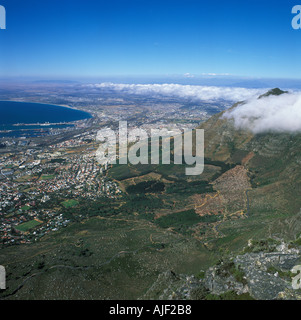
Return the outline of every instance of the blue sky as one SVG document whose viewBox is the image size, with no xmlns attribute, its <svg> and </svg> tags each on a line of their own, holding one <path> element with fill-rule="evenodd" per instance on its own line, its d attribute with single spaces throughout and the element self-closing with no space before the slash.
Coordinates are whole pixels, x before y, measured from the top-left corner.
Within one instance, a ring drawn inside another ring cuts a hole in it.
<svg viewBox="0 0 301 320">
<path fill-rule="evenodd" d="M 182 75 L 188 73 L 197 75 L 208 74 L 226 74 L 250 77 L 288 78 L 301 78 L 301 30 L 293 30 L 291 26 L 292 8 L 298 2 L 289 0 L 273 1 L 260 0 L 244 1 L 212 1 L 126 0 L 86 1 L 72 0 L 0 0 L 0 4 L 6 7 L 7 15 L 7 30 L 0 30 L 0 77 L 29 77 L 60 78 L 139 75 L 150 76 Z"/>
</svg>

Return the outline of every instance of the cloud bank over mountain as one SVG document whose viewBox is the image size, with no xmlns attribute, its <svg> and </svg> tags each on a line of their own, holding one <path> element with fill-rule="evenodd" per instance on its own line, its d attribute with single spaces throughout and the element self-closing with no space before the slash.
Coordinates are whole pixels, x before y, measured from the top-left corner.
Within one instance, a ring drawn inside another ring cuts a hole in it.
<svg viewBox="0 0 301 320">
<path fill-rule="evenodd" d="M 252 99 L 243 104 L 239 105 L 234 109 L 226 111 L 222 118 L 233 119 L 236 127 L 242 129 L 248 129 L 255 133 L 260 133 L 272 131 L 273 132 L 301 132 L 301 92 L 295 92 L 293 93 L 288 93 L 277 96 L 270 96 L 259 99 Z"/>
<path fill-rule="evenodd" d="M 226 111 L 223 116 L 224 118 L 233 119 L 235 126 L 240 129 L 246 129 L 250 130 L 254 133 L 259 133 L 272 131 L 275 132 L 301 132 L 301 92 L 296 92 L 286 93 L 279 96 L 272 95 L 258 99 L 258 96 L 266 92 L 268 89 L 259 89 L 235 87 L 202 86 L 196 85 L 166 84 L 122 84 L 106 82 L 106 83 L 93 84 L 83 85 L 86 87 L 102 90 L 110 90 L 121 93 L 154 97 L 172 97 L 196 102 L 201 101 L 216 101 L 225 100 L 231 102 L 246 101 L 246 103 L 238 105 L 236 108 Z"/>
<path fill-rule="evenodd" d="M 128 94 L 143 95 L 148 95 L 154 97 L 160 97 L 160 96 L 181 98 L 184 99 L 188 99 L 192 101 L 213 101 L 226 100 L 232 102 L 242 101 L 259 95 L 267 91 L 264 89 L 252 89 L 233 87 L 200 86 L 196 85 L 167 84 L 126 84 L 104 83 L 85 85 L 92 88 L 107 89 Z"/>
</svg>

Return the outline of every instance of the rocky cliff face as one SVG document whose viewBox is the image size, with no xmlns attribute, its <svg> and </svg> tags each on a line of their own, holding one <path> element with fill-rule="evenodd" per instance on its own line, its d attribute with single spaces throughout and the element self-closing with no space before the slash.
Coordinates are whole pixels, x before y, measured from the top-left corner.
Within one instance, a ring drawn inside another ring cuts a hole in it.
<svg viewBox="0 0 301 320">
<path fill-rule="evenodd" d="M 301 264 L 301 254 L 300 247 L 295 244 L 289 244 L 272 241 L 265 241 L 253 242 L 250 240 L 248 245 L 242 254 L 223 260 L 203 273 L 201 271 L 201 277 L 182 275 L 178 275 L 171 271 L 161 274 L 153 285 L 148 291 L 143 298 L 146 299 L 176 299 L 193 300 L 197 299 L 204 300 L 252 299 L 259 300 L 301 300 L 301 289 L 296 290 L 292 286 L 292 279 L 297 275 L 291 272 L 293 267 Z"/>
<path fill-rule="evenodd" d="M 288 293 L 296 299 L 301 299 L 300 292 L 292 289 L 292 279 L 295 275 L 291 271 L 293 267 L 301 263 L 300 249 L 296 247 L 291 247 L 283 242 L 275 248 L 271 246 L 267 247 L 266 251 L 245 253 L 234 257 L 231 261 L 234 267 L 234 272 L 229 272 L 226 275 L 221 271 L 229 269 L 224 261 L 219 265 L 209 269 L 206 274 L 204 281 L 205 286 L 210 289 L 213 294 L 220 295 L 230 290 L 234 291 L 239 295 L 243 293 L 249 293 L 254 299 L 263 300 L 269 300 L 285 298 Z M 252 243 L 245 251 L 252 250 Z M 271 252 L 271 250 L 276 250 Z"/>
</svg>

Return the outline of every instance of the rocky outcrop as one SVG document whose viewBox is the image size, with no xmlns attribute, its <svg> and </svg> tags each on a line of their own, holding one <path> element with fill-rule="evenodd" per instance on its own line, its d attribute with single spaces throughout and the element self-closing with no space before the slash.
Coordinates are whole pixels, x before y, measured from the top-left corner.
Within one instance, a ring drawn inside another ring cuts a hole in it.
<svg viewBox="0 0 301 320">
<path fill-rule="evenodd" d="M 225 266 L 224 262 L 219 265 L 215 266 L 207 271 L 204 281 L 205 286 L 213 293 L 219 295 L 227 291 L 232 290 L 239 294 L 248 292 L 254 299 L 263 300 L 286 299 L 284 298 L 299 299 L 301 291 L 292 289 L 292 279 L 295 275 L 291 271 L 294 266 L 301 264 L 301 256 L 299 248 L 283 243 L 275 247 L 271 245 L 266 248 L 266 251 L 258 252 L 252 252 L 254 248 L 250 242 L 248 248 L 244 251 L 251 251 L 237 256 L 230 260 L 235 269 L 232 266 L 232 275 L 230 271 L 222 273 L 222 271 L 230 268 Z M 270 252 L 273 248 L 275 251 Z"/>
<path fill-rule="evenodd" d="M 245 249 L 243 253 L 234 257 L 225 259 L 207 270 L 200 279 L 194 276 L 181 275 L 177 275 L 173 272 L 166 272 L 160 275 L 156 281 L 143 298 L 148 299 L 220 299 L 248 297 L 258 300 L 274 300 L 278 299 L 289 300 L 301 300 L 301 290 L 292 289 L 292 278 L 297 275 L 290 272 L 294 266 L 301 265 L 301 258 L 300 247 L 294 245 L 283 243 L 277 244 L 272 241 L 272 244 L 266 241 L 261 243 L 249 241 L 249 245 Z"/>
<path fill-rule="evenodd" d="M 281 251 L 273 252 L 251 253 L 238 256 L 234 259 L 235 264 L 240 266 L 244 272 L 246 280 L 248 284 L 248 291 L 255 299 L 264 300 L 270 300 L 278 298 L 279 294 L 288 289 L 292 289 L 292 284 L 291 269 L 296 265 L 300 264 L 300 253 L 298 249 L 288 249 L 286 245 L 282 245 L 277 248 Z"/>
</svg>

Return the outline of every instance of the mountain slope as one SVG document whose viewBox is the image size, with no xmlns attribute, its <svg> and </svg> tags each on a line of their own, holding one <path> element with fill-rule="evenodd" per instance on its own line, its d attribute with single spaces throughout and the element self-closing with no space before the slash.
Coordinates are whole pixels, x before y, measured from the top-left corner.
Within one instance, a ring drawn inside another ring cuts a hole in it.
<svg viewBox="0 0 301 320">
<path fill-rule="evenodd" d="M 301 159 L 300 149 L 301 149 L 301 133 L 268 133 L 254 134 L 248 130 L 236 129 L 233 120 L 223 117 L 225 111 L 214 116 L 204 123 L 199 128 L 205 129 L 205 156 L 213 161 L 217 160 L 232 164 L 242 165 L 248 172 L 252 188 L 248 191 L 249 213 L 249 218 L 241 221 L 237 223 L 240 227 L 249 229 L 249 226 L 253 226 L 254 230 L 253 234 L 259 234 L 262 236 L 284 236 L 290 238 L 295 238 L 299 235 L 297 229 L 288 233 L 286 227 L 291 219 L 300 211 L 301 203 L 301 199 L 299 195 L 301 191 L 301 173 L 300 169 Z M 260 98 L 272 95 L 278 96 L 286 92 L 276 88 L 259 97 Z M 227 228 L 230 234 L 234 232 L 231 223 L 227 223 L 220 229 Z M 234 109 L 244 102 L 240 102 L 231 107 Z"/>
</svg>

